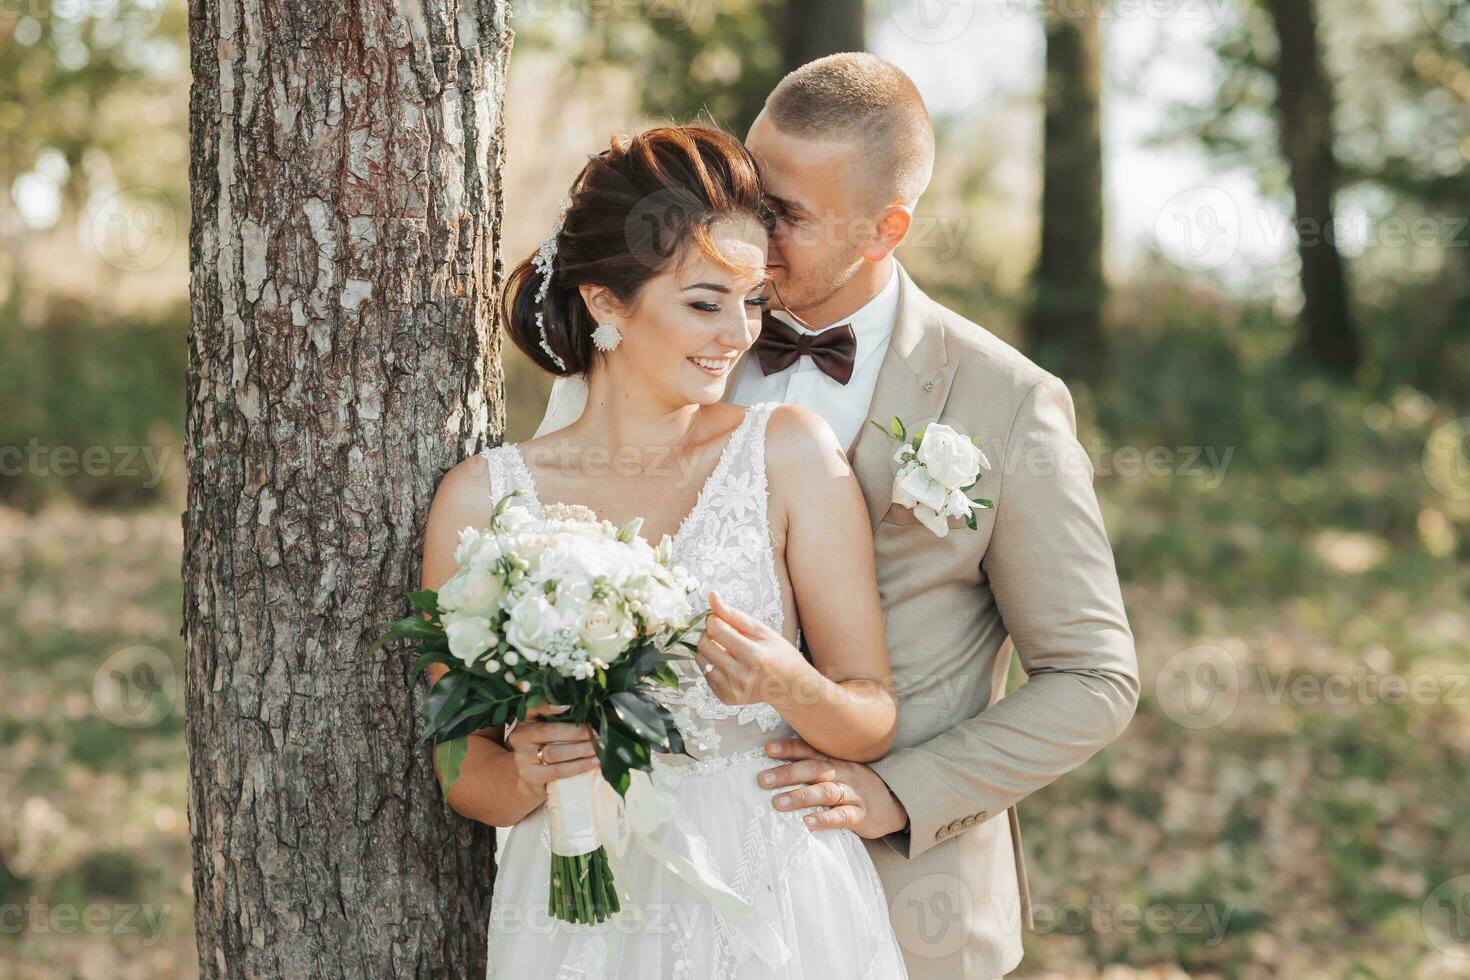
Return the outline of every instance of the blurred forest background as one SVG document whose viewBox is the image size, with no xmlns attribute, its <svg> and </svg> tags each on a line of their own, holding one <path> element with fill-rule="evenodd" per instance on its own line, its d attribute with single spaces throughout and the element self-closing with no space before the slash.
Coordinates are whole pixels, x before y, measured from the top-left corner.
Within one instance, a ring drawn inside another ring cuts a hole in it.
<svg viewBox="0 0 1470 980">
<path fill-rule="evenodd" d="M 535 246 L 578 164 L 619 129 L 705 117 L 741 133 L 786 68 L 831 50 L 866 47 L 911 73 L 936 116 L 940 165 L 901 260 L 930 293 L 1019 346 L 1072 385 L 1135 627 L 1146 692 L 1135 723 L 1117 745 L 1022 806 L 1037 921 L 1019 977 L 1470 977 L 1470 140 L 1470 4 L 1459 0 L 707 0 L 538 0 L 513 6 L 516 40 L 508 87 L 505 254 L 512 261 Z M 186 8 L 179 0 L 0 0 L 0 623 L 0 976 L 168 977 L 194 975 L 179 630 L 188 203 Z M 508 352 L 509 439 L 527 438 L 541 417 L 547 381 Z"/>
</svg>

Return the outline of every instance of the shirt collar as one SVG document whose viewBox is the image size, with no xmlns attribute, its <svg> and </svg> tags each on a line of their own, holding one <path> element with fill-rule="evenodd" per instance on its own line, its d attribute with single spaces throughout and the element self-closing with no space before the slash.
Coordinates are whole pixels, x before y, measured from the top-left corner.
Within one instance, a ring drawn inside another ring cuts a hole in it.
<svg viewBox="0 0 1470 980">
<path fill-rule="evenodd" d="M 897 317 L 899 302 L 899 266 L 895 260 L 888 281 L 871 300 L 850 316 L 835 323 L 811 332 L 816 335 L 846 324 L 852 327 L 857 343 L 857 354 L 860 358 L 891 333 Z M 799 331 L 806 331 L 783 311 L 777 310 L 771 314 Z"/>
</svg>

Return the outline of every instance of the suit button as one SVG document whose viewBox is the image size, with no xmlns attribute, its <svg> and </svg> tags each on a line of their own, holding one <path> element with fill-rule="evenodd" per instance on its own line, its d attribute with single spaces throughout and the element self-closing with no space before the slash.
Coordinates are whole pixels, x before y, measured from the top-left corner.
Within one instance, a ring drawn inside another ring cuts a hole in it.
<svg viewBox="0 0 1470 980">
<path fill-rule="evenodd" d="M 936 840 L 942 840 L 945 836 L 947 832 L 947 828 L 939 828 L 934 835 Z"/>
<path fill-rule="evenodd" d="M 956 833 L 962 828 L 962 824 L 960 820 L 955 820 L 947 827 L 950 834 Z"/>
<path fill-rule="evenodd" d="M 980 811 L 976 816 L 976 822 L 982 822 L 988 819 L 988 815 L 986 811 Z"/>
<path fill-rule="evenodd" d="M 963 819 L 962 824 L 962 828 L 968 828 L 974 825 L 976 819 L 974 814 Z"/>
</svg>

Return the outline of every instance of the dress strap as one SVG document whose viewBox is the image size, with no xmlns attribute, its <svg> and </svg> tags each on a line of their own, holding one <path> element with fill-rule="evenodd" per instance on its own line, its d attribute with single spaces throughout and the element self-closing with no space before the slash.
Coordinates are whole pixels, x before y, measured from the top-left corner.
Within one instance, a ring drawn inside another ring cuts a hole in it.
<svg viewBox="0 0 1470 980">
<path fill-rule="evenodd" d="M 534 495 L 534 488 L 529 481 L 529 472 L 515 444 L 507 443 L 494 447 L 487 447 L 480 453 L 486 459 L 487 473 L 487 491 L 492 503 L 497 502 L 507 494 L 519 488 L 527 498 Z"/>
</svg>

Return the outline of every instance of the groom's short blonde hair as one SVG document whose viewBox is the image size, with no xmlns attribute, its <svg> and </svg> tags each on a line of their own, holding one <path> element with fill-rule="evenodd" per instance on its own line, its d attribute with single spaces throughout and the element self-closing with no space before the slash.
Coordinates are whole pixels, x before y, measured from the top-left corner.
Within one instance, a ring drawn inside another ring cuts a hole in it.
<svg viewBox="0 0 1470 980">
<path fill-rule="evenodd" d="M 871 54 L 854 52 L 830 55 L 808 63 L 786 75 L 766 100 L 765 111 L 772 123 L 783 132 L 805 138 L 851 142 L 859 146 L 875 180 L 881 181 L 886 204 L 896 201 L 912 206 L 924 191 L 932 174 L 934 155 L 934 130 L 921 96 L 908 76 L 889 62 Z"/>
</svg>

